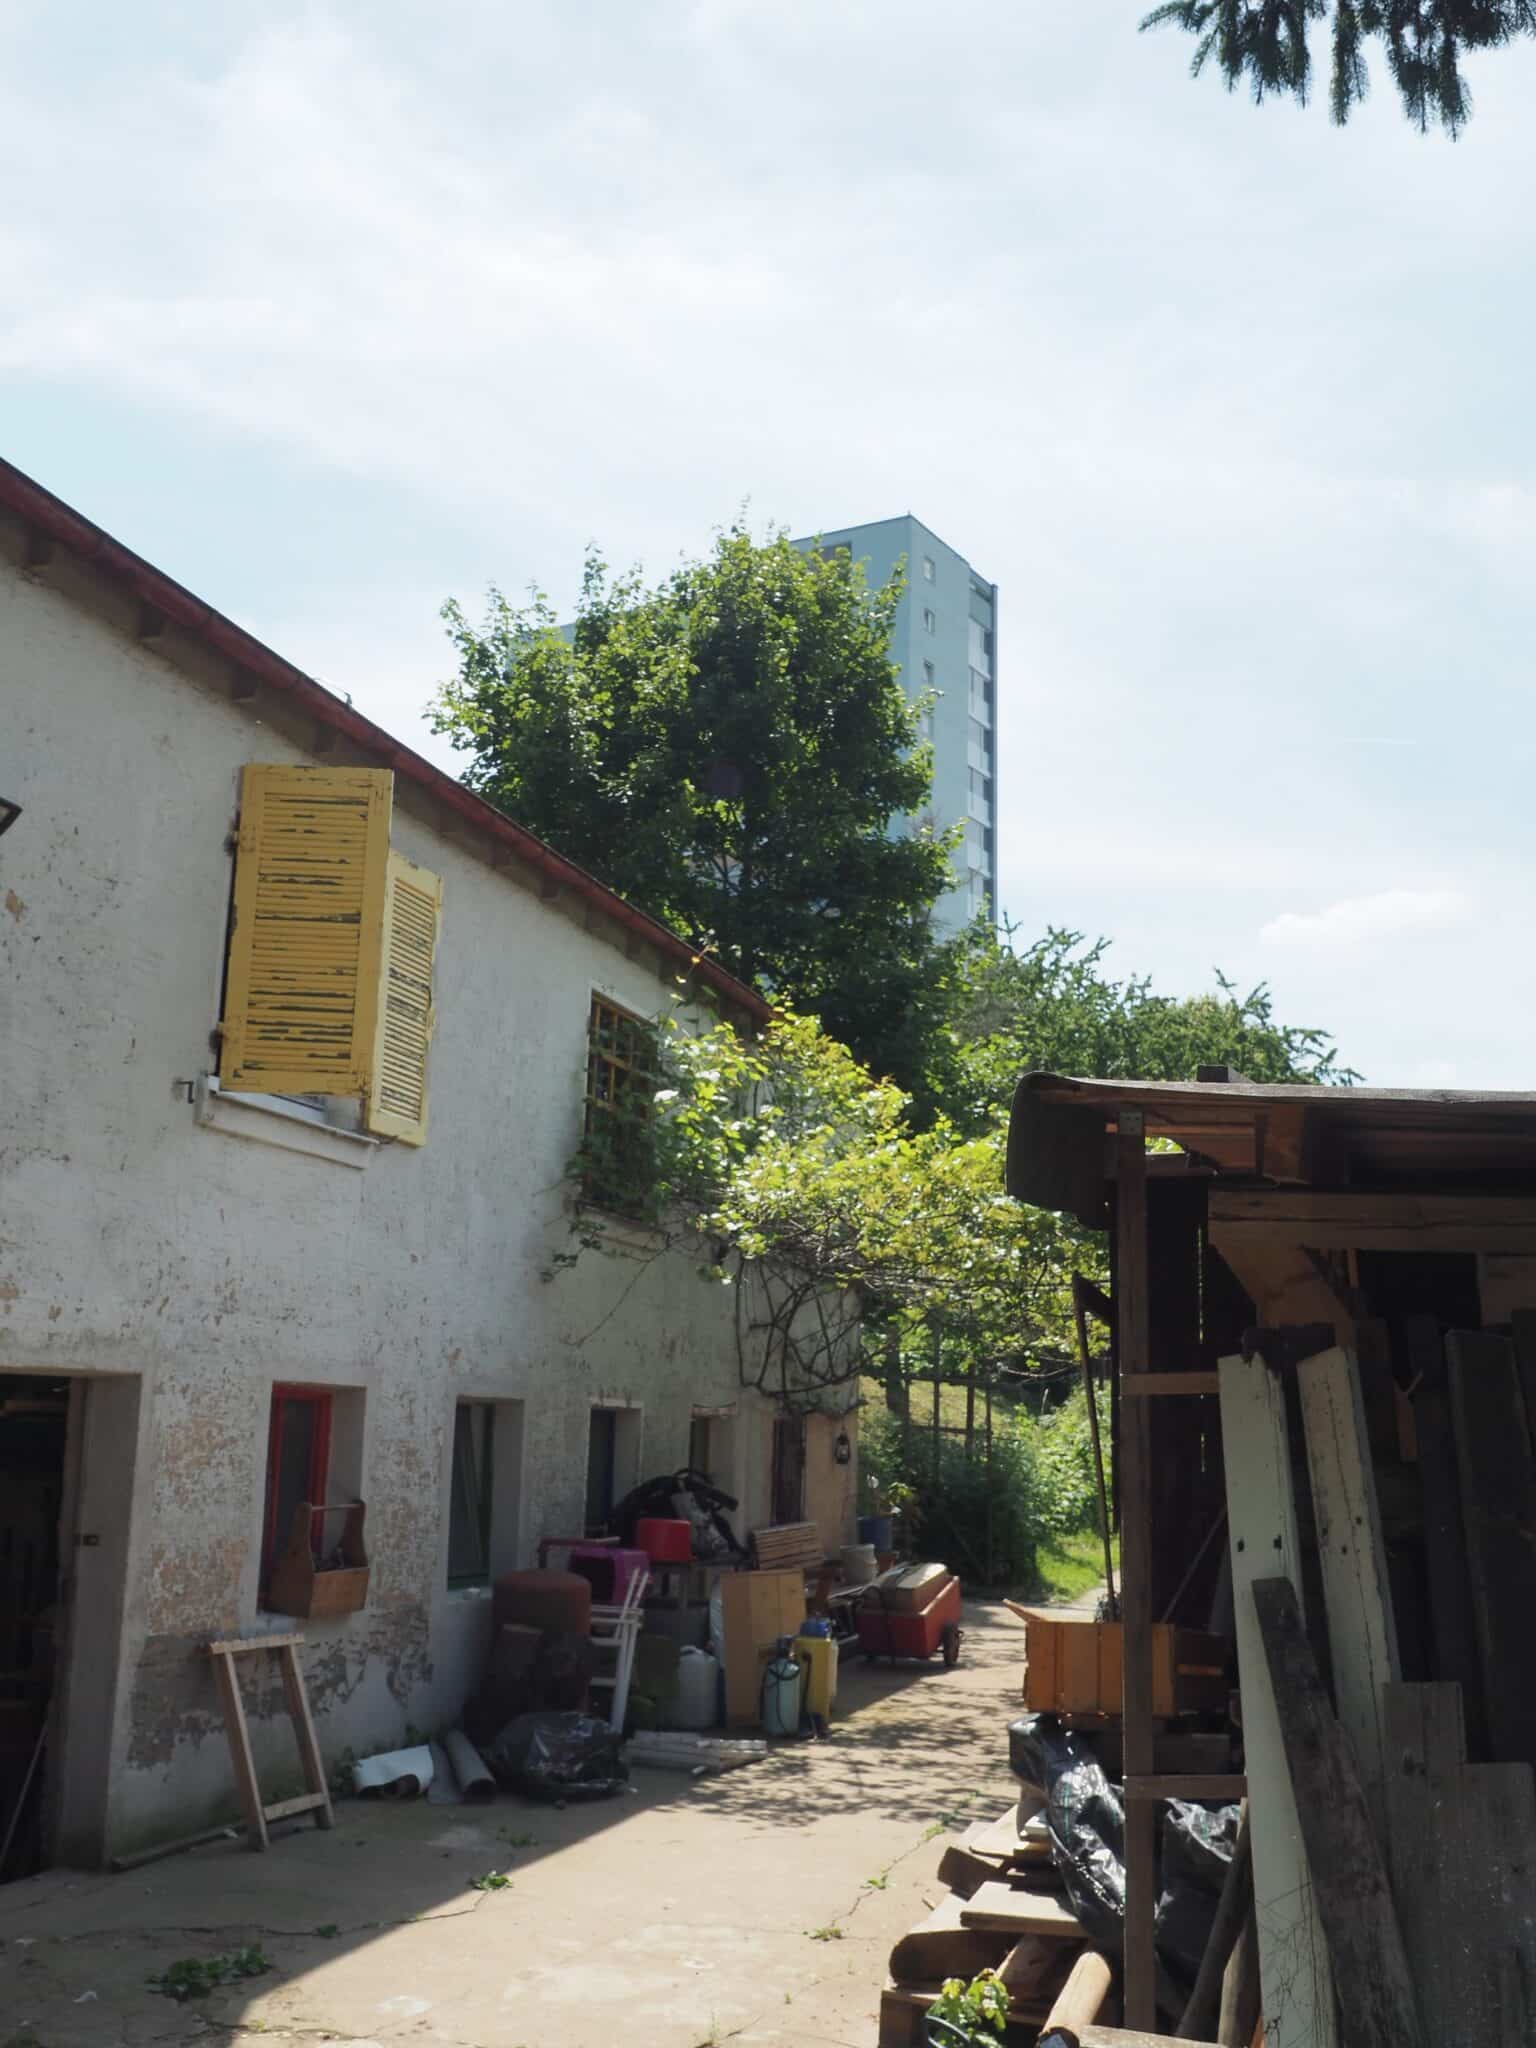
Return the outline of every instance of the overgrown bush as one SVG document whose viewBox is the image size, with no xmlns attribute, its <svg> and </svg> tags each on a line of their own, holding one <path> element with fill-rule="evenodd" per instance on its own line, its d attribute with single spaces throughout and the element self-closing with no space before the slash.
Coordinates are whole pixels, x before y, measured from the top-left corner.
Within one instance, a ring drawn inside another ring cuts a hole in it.
<svg viewBox="0 0 1536 2048">
<path fill-rule="evenodd" d="M 888 1491 L 893 1485 L 911 1493 L 902 1528 L 903 1547 L 911 1554 L 947 1562 L 973 1583 L 1028 1586 L 1037 1580 L 1040 1545 L 1096 1525 L 1097 1497 L 1086 1398 L 1080 1389 L 1061 1406 L 1037 1418 L 1024 1407 L 995 1420 L 990 1477 L 983 1438 L 979 1433 L 969 1453 L 961 1436 L 933 1434 L 932 1429 L 876 1408 L 865 1409 L 861 1432 L 860 1468 Z M 1108 1443 L 1107 1396 L 1101 1396 L 1101 1431 Z"/>
</svg>

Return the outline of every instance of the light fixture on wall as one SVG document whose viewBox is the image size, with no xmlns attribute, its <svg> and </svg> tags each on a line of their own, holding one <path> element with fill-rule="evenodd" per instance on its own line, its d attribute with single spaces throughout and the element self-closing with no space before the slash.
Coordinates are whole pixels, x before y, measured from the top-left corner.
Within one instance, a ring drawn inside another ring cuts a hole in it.
<svg viewBox="0 0 1536 2048">
<path fill-rule="evenodd" d="M 852 1443 L 846 1428 L 842 1428 L 834 1441 L 833 1454 L 835 1463 L 841 1466 L 850 1465 L 852 1458 Z"/>
<path fill-rule="evenodd" d="M 0 798 L 0 836 L 5 833 L 21 814 L 22 806 L 14 802 Z"/>
</svg>

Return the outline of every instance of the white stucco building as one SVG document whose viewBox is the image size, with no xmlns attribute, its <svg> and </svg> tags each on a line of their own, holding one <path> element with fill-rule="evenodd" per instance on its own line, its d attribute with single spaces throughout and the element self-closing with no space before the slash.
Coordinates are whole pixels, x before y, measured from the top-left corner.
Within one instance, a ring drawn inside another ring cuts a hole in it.
<svg viewBox="0 0 1536 2048">
<path fill-rule="evenodd" d="M 744 1526 L 774 1519 L 775 1411 L 741 1386 L 731 1302 L 680 1255 L 642 1266 L 593 1255 L 552 1283 L 541 1274 L 568 1237 L 568 1165 L 584 1122 L 593 1003 L 644 1020 L 685 983 L 744 1025 L 764 1017 L 759 998 L 8 466 L 0 464 L 0 826 L 0 961 L 0 1496 L 0 1535 L 30 1543 L 27 1585 L 0 1583 L 0 1616 L 29 1599 L 35 1708 L 49 1723 L 41 1861 L 94 1861 L 233 1816 L 237 1807 L 206 1641 L 297 1626 L 323 1747 L 363 1752 L 457 1711 L 488 1640 L 488 1578 L 533 1558 L 539 1535 L 579 1532 L 594 1500 L 701 1454 L 741 1499 Z M 295 1501 L 363 1499 L 371 1576 L 365 1607 L 327 1622 L 289 1621 L 263 1608 L 267 1575 Z M 853 1472 L 832 1460 L 834 1425 L 813 1417 L 804 1445 L 804 1506 L 832 1546 L 847 1536 Z M 274 1717 L 267 1761 L 289 1756 L 286 1721 Z"/>
</svg>

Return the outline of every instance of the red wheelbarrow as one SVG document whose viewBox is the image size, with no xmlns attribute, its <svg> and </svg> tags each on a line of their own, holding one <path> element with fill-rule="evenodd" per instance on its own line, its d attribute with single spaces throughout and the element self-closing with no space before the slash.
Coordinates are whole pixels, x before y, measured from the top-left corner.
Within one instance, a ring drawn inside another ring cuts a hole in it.
<svg viewBox="0 0 1536 2048">
<path fill-rule="evenodd" d="M 856 1634 L 866 1656 L 928 1661 L 938 1649 L 947 1668 L 958 1662 L 963 1633 L 960 1627 L 961 1593 L 959 1577 L 939 1566 L 909 1566 L 878 1578 L 864 1591 L 856 1610 Z"/>
</svg>

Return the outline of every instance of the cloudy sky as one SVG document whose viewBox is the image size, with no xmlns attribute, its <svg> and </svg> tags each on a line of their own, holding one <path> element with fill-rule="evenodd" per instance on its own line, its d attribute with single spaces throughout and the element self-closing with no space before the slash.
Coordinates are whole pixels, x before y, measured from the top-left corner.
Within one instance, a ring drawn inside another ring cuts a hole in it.
<svg viewBox="0 0 1536 2048">
<path fill-rule="evenodd" d="M 570 602 L 586 544 L 660 572 L 737 511 L 802 532 L 914 511 L 1001 585 L 1000 848 L 1005 909 L 1027 932 L 1062 923 L 1114 940 L 1113 960 L 1173 991 L 1269 979 L 1285 1019 L 1326 1024 L 1372 1081 L 1395 1085 L 1536 1086 L 1532 658 L 1536 629 L 1536 473 L 1530 330 L 1536 45 L 1479 63 L 1475 121 L 1459 144 L 1411 132 L 1385 87 L 1341 135 L 1319 107 L 1252 106 L 1188 75 L 1185 38 L 1136 35 L 1139 0 L 377 0 L 369 7 L 173 0 L 52 10 L 0 0 L 0 452 L 448 766 L 419 713 L 446 666 L 437 606 L 497 583 Z"/>
</svg>

